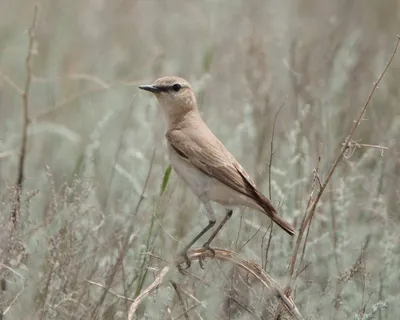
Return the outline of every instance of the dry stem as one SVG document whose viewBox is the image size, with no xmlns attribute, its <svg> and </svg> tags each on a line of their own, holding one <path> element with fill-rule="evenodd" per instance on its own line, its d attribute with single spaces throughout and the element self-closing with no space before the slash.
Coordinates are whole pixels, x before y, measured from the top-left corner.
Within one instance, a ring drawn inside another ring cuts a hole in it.
<svg viewBox="0 0 400 320">
<path fill-rule="evenodd" d="M 146 297 L 153 291 L 158 288 L 163 281 L 170 268 L 169 266 L 165 266 L 158 275 L 151 285 L 147 288 L 138 296 L 136 298 L 132 304 L 131 305 L 128 314 L 128 320 L 132 320 L 135 313 L 141 303 L 145 297 Z"/>
<path fill-rule="evenodd" d="M 20 211 L 21 193 L 23 188 L 24 174 L 24 167 L 26 155 L 27 141 L 27 134 L 29 122 L 29 94 L 31 85 L 32 73 L 31 67 L 31 63 L 34 41 L 35 41 L 34 34 L 38 12 L 38 7 L 37 3 L 34 7 L 34 11 L 32 23 L 28 31 L 29 40 L 28 49 L 27 55 L 25 60 L 26 76 L 24 91 L 22 92 L 23 106 L 23 118 L 22 139 L 19 157 L 18 170 L 18 174 L 16 184 L 16 198 L 12 208 L 11 215 L 11 220 L 14 228 L 16 228 L 17 221 L 17 217 Z"/>
<path fill-rule="evenodd" d="M 272 189 L 271 185 L 272 167 L 273 156 L 275 152 L 274 149 L 274 142 L 275 130 L 277 118 L 279 114 L 282 109 L 286 104 L 286 98 L 285 100 L 281 105 L 275 114 L 273 122 L 272 133 L 271 141 L 270 146 L 270 157 L 268 165 L 268 171 L 269 193 L 269 198 L 272 202 Z M 264 270 L 267 267 L 269 250 L 271 243 L 273 232 L 273 223 L 271 220 L 271 223 L 269 235 L 267 245 L 265 252 L 265 257 Z"/>
<path fill-rule="evenodd" d="M 179 301 L 182 307 L 183 312 L 182 313 L 186 320 L 189 320 L 188 311 L 186 308 L 186 307 L 181 294 L 180 288 L 177 283 L 171 280 L 172 281 L 170 281 L 177 295 Z"/>
</svg>

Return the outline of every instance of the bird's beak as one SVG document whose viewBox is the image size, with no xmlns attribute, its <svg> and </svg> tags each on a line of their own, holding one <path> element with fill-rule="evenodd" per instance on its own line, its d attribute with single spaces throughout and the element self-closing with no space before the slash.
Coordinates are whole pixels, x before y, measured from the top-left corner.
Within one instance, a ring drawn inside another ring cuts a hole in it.
<svg viewBox="0 0 400 320">
<path fill-rule="evenodd" d="M 157 86 L 151 85 L 140 85 L 139 88 L 143 90 L 149 91 L 155 93 L 156 93 L 160 92 L 159 88 Z"/>
</svg>

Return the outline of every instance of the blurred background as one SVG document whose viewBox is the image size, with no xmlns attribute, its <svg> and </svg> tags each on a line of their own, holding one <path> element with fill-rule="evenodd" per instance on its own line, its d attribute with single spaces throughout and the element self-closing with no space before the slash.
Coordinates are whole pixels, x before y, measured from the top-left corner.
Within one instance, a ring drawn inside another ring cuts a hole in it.
<svg viewBox="0 0 400 320">
<path fill-rule="evenodd" d="M 314 1 L 234 0 L 230 1 L 144 0 L 39 1 L 31 54 L 31 71 L 26 68 L 30 28 L 34 14 L 34 1 L 10 1 L 0 0 L 0 273 L 4 283 L 0 304 L 5 319 L 62 319 L 126 319 L 129 300 L 119 298 L 86 280 L 102 284 L 123 296 L 134 298 L 150 284 L 165 261 L 172 261 L 183 246 L 208 223 L 203 208 L 172 171 L 169 180 L 164 176 L 169 164 L 164 137 L 166 126 L 155 97 L 136 88 L 166 74 L 181 76 L 192 82 L 204 120 L 249 173 L 286 219 L 299 228 L 311 193 L 318 191 L 313 171 L 318 165 L 319 177 L 323 181 L 378 77 L 393 52 L 400 29 L 400 0 Z M 294 296 L 297 307 L 306 319 L 395 319 L 400 311 L 400 257 L 400 115 L 399 111 L 400 57 L 396 57 L 378 88 L 355 136 L 353 146 L 340 163 L 321 200 L 311 226 Z M 288 281 L 288 267 L 295 241 L 275 227 L 268 251 L 270 223 L 261 213 L 238 209 L 213 245 L 232 250 L 260 265 L 283 287 Z M 191 319 L 271 319 L 251 298 L 246 300 L 254 311 L 226 305 L 233 298 L 225 293 L 226 285 L 215 261 L 205 263 L 206 271 L 195 271 L 221 286 L 197 285 L 177 274 L 172 276 L 203 303 L 186 314 Z M 168 284 L 143 302 L 136 315 L 138 319 L 179 319 L 182 312 L 173 289 Z M 28 72 L 31 76 L 28 104 L 27 146 L 17 229 L 10 225 L 10 213 L 15 203 L 21 139 L 24 126 L 23 97 Z M 276 117 L 270 185 L 269 168 L 273 123 Z M 129 246 L 122 260 L 118 258 L 128 236 Z M 224 209 L 214 205 L 221 220 Z M 236 291 L 243 295 L 252 290 L 246 289 Z"/>
</svg>

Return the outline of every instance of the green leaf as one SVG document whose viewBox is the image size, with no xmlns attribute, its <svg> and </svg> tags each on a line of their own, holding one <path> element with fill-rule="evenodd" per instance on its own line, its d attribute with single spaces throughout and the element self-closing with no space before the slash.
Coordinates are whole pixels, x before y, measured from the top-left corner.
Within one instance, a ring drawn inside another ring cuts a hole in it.
<svg viewBox="0 0 400 320">
<path fill-rule="evenodd" d="M 172 169 L 171 165 L 169 165 L 165 171 L 163 178 L 160 193 L 160 197 L 165 191 L 170 178 Z"/>
</svg>

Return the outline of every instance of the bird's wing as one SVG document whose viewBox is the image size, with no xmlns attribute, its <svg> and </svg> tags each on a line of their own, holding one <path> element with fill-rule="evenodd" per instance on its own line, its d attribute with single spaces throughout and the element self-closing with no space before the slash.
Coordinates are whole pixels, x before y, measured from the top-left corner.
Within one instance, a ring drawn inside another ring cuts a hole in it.
<svg viewBox="0 0 400 320">
<path fill-rule="evenodd" d="M 237 191 L 252 198 L 256 198 L 255 193 L 257 190 L 255 185 L 246 172 L 217 138 L 208 129 L 205 135 L 192 134 L 188 134 L 181 130 L 175 129 L 167 132 L 166 136 L 171 146 L 182 158 L 190 163 L 203 172 L 213 177 Z"/>
</svg>

